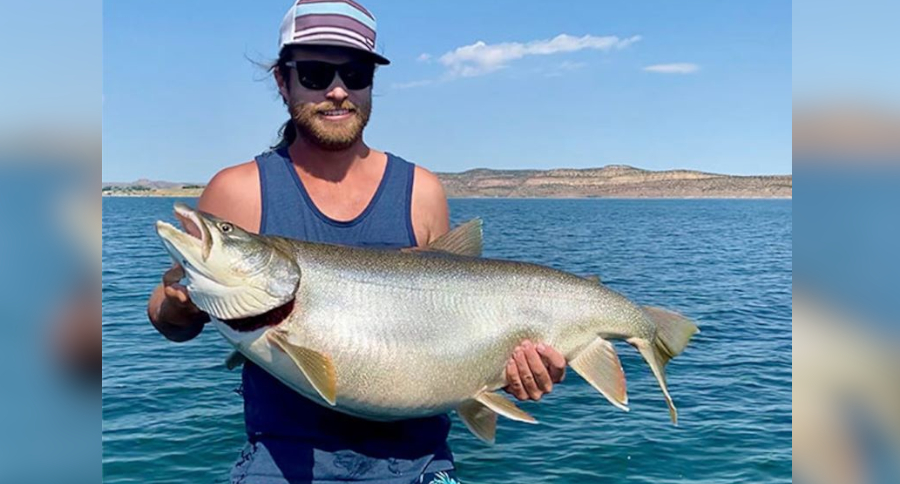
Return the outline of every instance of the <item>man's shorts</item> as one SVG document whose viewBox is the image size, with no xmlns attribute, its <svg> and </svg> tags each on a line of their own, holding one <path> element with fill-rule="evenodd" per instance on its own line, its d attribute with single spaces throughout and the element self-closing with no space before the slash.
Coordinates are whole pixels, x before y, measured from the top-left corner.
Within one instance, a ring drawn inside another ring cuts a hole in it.
<svg viewBox="0 0 900 484">
<path fill-rule="evenodd" d="M 418 483 L 423 484 L 461 484 L 461 482 L 457 479 L 454 471 L 443 471 L 445 472 L 429 473 L 421 476 Z"/>
<path fill-rule="evenodd" d="M 247 442 L 231 472 L 231 484 L 287 484 L 295 482 L 320 482 L 311 478 L 313 463 L 301 455 L 290 454 L 286 456 L 280 451 L 277 442 L 258 442 Z M 429 462 L 415 463 L 409 469 L 409 463 L 396 460 L 385 469 L 383 461 L 378 463 L 383 467 L 370 468 L 368 461 L 355 459 L 345 455 L 336 457 L 326 468 L 318 468 L 321 482 L 379 482 L 395 484 L 461 484 L 452 469 L 435 472 L 431 472 L 424 468 Z M 413 477 L 423 471 L 426 472 L 417 478 Z M 392 465 L 401 467 L 390 470 Z M 287 451 L 293 451 L 288 445 Z M 443 465 L 437 468 L 447 468 Z"/>
</svg>

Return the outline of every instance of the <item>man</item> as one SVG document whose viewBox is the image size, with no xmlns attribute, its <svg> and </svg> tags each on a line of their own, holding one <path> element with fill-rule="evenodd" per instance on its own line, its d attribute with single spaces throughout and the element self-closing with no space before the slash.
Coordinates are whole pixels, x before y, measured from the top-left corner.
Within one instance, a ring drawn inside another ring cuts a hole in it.
<svg viewBox="0 0 900 484">
<path fill-rule="evenodd" d="M 441 185 L 435 174 L 391 154 L 369 148 L 361 136 L 371 114 L 371 88 L 376 65 L 387 65 L 389 61 L 375 52 L 375 20 L 369 12 L 353 1 L 300 0 L 289 11 L 282 25 L 279 60 L 271 69 L 291 117 L 282 130 L 282 140 L 274 149 L 249 162 L 222 170 L 211 180 L 198 202 L 199 209 L 235 223 L 250 231 L 321 242 L 394 249 L 430 243 L 449 230 L 448 205 Z M 243 369 L 243 392 L 248 443 L 232 474 L 233 482 L 261 483 L 366 481 L 379 483 L 454 482 L 452 457 L 447 442 L 450 418 L 443 416 L 388 423 L 372 422 L 344 415 L 305 399 L 250 362 Z M 198 335 L 209 318 L 193 305 L 181 284 L 183 270 L 176 266 L 163 276 L 163 283 L 153 292 L 147 309 L 151 321 L 162 334 L 173 341 L 186 341 Z M 563 378 L 565 359 L 552 349 L 524 342 L 507 363 L 508 391 L 520 399 L 538 399 Z"/>
</svg>

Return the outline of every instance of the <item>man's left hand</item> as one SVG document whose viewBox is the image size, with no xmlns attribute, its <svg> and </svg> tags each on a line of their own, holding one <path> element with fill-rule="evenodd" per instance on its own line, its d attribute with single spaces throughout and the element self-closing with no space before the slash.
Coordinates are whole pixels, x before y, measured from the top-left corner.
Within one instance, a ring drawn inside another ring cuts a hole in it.
<svg viewBox="0 0 900 484">
<path fill-rule="evenodd" d="M 539 400 L 543 395 L 552 391 L 553 383 L 559 383 L 564 379 L 566 363 L 565 357 L 554 349 L 544 344 L 534 344 L 526 340 L 515 350 L 507 365 L 506 372 L 508 385 L 504 390 L 521 400 Z"/>
</svg>

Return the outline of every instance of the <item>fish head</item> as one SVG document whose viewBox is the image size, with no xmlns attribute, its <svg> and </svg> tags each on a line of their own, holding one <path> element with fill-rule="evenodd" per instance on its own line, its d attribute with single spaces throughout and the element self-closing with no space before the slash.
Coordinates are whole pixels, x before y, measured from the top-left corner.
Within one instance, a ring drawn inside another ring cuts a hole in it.
<svg viewBox="0 0 900 484">
<path fill-rule="evenodd" d="M 174 211 L 185 230 L 181 230 L 166 222 L 158 221 L 156 227 L 157 233 L 171 257 L 184 268 L 188 289 L 192 302 L 203 311 L 220 320 L 239 320 L 261 315 L 293 301 L 302 273 L 293 258 L 272 239 L 247 232 L 235 224 L 196 210 L 182 203 L 176 203 Z"/>
</svg>

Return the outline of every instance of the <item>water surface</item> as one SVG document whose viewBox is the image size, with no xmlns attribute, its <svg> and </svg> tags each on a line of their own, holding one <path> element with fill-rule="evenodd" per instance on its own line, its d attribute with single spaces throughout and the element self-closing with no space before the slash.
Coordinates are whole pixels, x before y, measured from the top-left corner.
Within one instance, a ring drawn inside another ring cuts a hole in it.
<svg viewBox="0 0 900 484">
<path fill-rule="evenodd" d="M 648 368 L 629 346 L 618 345 L 628 380 L 631 413 L 620 412 L 572 372 L 543 402 L 521 404 L 542 423 L 535 426 L 500 419 L 496 446 L 484 446 L 455 419 L 450 441 L 464 483 L 690 482 L 695 483 L 792 482 L 792 200 L 450 200 L 453 225 L 477 216 L 485 220 L 485 256 L 534 262 L 585 275 L 598 274 L 604 283 L 639 302 L 677 310 L 697 321 L 701 329 L 686 352 L 667 366 L 669 386 L 680 412 L 680 426 L 672 426 L 661 394 Z M 175 199 L 147 198 L 105 198 L 103 209 L 103 459 L 104 483 L 224 483 L 244 441 L 239 371 L 227 372 L 223 363 L 229 347 L 212 327 L 185 345 L 167 342 L 146 319 L 146 298 L 170 262 L 153 230 L 156 219 L 174 220 L 170 212 Z"/>
</svg>

